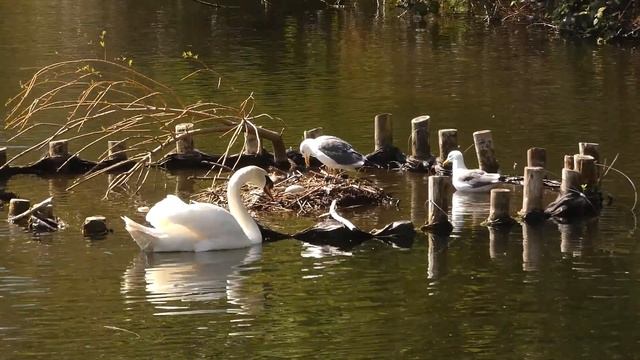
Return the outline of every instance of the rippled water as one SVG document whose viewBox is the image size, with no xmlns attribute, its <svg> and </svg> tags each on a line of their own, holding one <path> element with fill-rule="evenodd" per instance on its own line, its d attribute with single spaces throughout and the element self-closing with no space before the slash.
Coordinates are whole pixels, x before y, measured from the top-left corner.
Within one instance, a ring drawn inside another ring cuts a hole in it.
<svg viewBox="0 0 640 360">
<path fill-rule="evenodd" d="M 640 337 L 635 330 L 640 317 L 640 272 L 635 219 L 629 211 L 634 200 L 628 183 L 613 175 L 603 183 L 615 199 L 598 220 L 572 225 L 514 226 L 509 233 L 494 232 L 480 225 L 487 215 L 488 196 L 454 196 L 451 216 L 455 232 L 446 238 L 418 234 L 411 249 L 399 249 L 374 241 L 346 251 L 288 240 L 249 249 L 198 254 L 141 254 L 124 230 L 118 216 L 135 214 L 136 207 L 151 204 L 169 192 L 184 196 L 208 184 L 188 181 L 187 174 L 168 175 L 155 171 L 140 195 L 133 198 L 117 194 L 99 201 L 108 179 L 99 178 L 70 192 L 64 190 L 73 180 L 19 176 L 9 179 L 5 187 L 33 200 L 54 196 L 56 212 L 69 226 L 57 234 L 34 236 L 13 225 L 0 222 L 0 358 L 256 358 L 260 357 L 341 358 L 469 358 L 477 359 L 634 358 Z M 640 133 L 639 64 L 636 48 L 594 45 L 551 38 L 544 33 L 520 28 L 489 28 L 461 19 L 431 20 L 426 28 L 364 6 L 354 10 L 275 14 L 259 10 L 208 9 L 192 1 L 43 1 L 13 2 L 0 0 L 0 79 L 0 98 L 9 98 L 37 66 L 61 59 L 99 54 L 95 41 L 100 30 L 107 29 L 109 52 L 131 56 L 140 70 L 173 86 L 187 99 L 205 97 L 236 104 L 253 91 L 260 110 L 282 118 L 265 126 L 286 126 L 285 141 L 295 145 L 303 129 L 317 126 L 348 139 L 364 153 L 372 148 L 372 118 L 378 112 L 393 112 L 396 143 L 405 150 L 412 116 L 431 114 L 434 128 L 458 127 L 463 147 L 471 143 L 471 131 L 492 128 L 503 172 L 521 173 L 526 147 L 546 146 L 552 171 L 561 167 L 563 153 L 575 153 L 578 141 L 598 141 L 607 160 L 620 153 L 617 166 L 636 180 L 640 174 L 640 164 L 633 158 Z M 402 218 L 421 225 L 425 218 L 426 178 L 419 174 L 381 173 L 367 175 L 401 200 L 398 208 L 355 209 L 343 213 L 367 230 Z M 207 78 L 182 83 L 178 79 L 194 69 L 179 58 L 184 49 L 192 49 L 224 75 L 222 90 L 216 90 Z M 114 232 L 102 241 L 85 241 L 78 230 L 85 216 L 105 214 Z M 312 221 L 283 219 L 276 214 L 265 221 L 286 231 L 303 228 Z M 197 139 L 200 149 L 219 151 L 217 139 Z M 25 146 L 44 134 L 36 133 L 10 146 Z M 517 194 L 512 211 L 521 200 Z"/>
</svg>

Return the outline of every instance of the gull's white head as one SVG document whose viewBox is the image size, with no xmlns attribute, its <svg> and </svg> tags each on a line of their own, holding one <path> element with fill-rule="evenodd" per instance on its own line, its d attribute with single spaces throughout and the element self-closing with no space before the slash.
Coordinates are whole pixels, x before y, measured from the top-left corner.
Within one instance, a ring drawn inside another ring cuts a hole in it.
<svg viewBox="0 0 640 360">
<path fill-rule="evenodd" d="M 309 167 L 310 163 L 310 157 L 313 153 L 312 148 L 312 144 L 314 143 L 314 139 L 310 138 L 302 141 L 299 148 L 300 152 L 303 156 L 304 157 L 306 166 Z"/>
<path fill-rule="evenodd" d="M 462 168 L 466 168 L 464 162 L 463 155 L 460 151 L 456 150 L 450 151 L 443 165 L 445 165 L 449 163 L 453 163 L 452 164 L 453 169 Z"/>
</svg>

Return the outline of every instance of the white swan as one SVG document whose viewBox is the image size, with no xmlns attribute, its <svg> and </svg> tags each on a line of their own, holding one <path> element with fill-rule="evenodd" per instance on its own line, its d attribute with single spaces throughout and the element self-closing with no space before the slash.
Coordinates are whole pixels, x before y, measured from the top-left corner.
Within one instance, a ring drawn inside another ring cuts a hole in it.
<svg viewBox="0 0 640 360">
<path fill-rule="evenodd" d="M 467 169 L 464 162 L 463 155 L 460 151 L 454 150 L 449 153 L 443 164 L 452 163 L 452 184 L 457 191 L 466 192 L 487 192 L 497 185 L 501 183 L 502 174 L 494 173 L 488 173 L 480 169 Z"/>
<path fill-rule="evenodd" d="M 264 169 L 254 166 L 247 166 L 234 173 L 229 181 L 227 191 L 229 211 L 213 204 L 203 203 L 186 204 L 176 196 L 170 195 L 153 206 L 146 215 L 146 219 L 153 227 L 144 226 L 126 217 L 121 217 L 125 222 L 125 227 L 142 250 L 153 252 L 189 251 L 203 251 L 233 249 L 246 247 L 262 243 L 262 235 L 256 223 L 252 218 L 242 203 L 240 192 L 241 187 L 246 184 L 250 184 L 263 188 L 267 195 L 271 196 L 270 189 L 274 186 Z"/>
</svg>

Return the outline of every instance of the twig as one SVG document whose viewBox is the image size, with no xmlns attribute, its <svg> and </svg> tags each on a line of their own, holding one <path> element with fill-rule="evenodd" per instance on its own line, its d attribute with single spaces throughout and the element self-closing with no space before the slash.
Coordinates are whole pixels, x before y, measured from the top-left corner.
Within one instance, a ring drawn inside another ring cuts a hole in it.
<svg viewBox="0 0 640 360">
<path fill-rule="evenodd" d="M 14 222 L 26 216 L 30 215 L 39 209 L 51 203 L 53 198 L 54 197 L 49 197 L 43 201 L 34 205 L 29 209 L 26 211 L 20 214 L 8 218 L 9 223 L 10 222 Z"/>
</svg>

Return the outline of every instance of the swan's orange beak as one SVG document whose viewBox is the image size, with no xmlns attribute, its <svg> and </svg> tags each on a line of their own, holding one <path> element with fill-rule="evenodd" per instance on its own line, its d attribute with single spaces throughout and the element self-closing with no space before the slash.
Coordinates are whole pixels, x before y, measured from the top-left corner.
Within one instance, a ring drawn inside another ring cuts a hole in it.
<svg viewBox="0 0 640 360">
<path fill-rule="evenodd" d="M 273 189 L 274 185 L 273 181 L 271 180 L 269 176 L 265 176 L 266 180 L 265 185 L 263 189 L 263 191 L 271 200 L 275 200 L 271 191 Z"/>
</svg>

